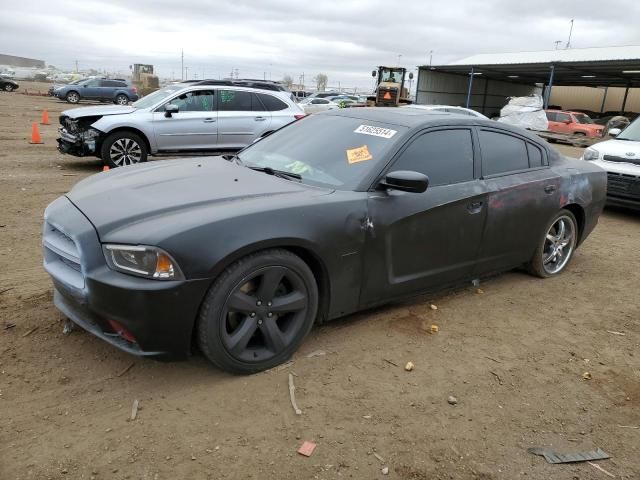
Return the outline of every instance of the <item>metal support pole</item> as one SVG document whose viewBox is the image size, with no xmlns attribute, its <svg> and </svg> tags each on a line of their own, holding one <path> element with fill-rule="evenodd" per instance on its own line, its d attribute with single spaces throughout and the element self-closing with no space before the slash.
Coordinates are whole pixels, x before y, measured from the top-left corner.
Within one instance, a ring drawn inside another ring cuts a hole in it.
<svg viewBox="0 0 640 480">
<path fill-rule="evenodd" d="M 474 72 L 474 67 L 472 67 L 469 76 L 468 89 L 465 107 L 469 109 L 471 99 L 471 95 L 473 82 Z"/>
<path fill-rule="evenodd" d="M 604 92 L 601 106 L 600 113 L 603 113 L 604 111 L 606 101 L 608 92 L 608 86 L 604 88 Z"/>
<path fill-rule="evenodd" d="M 624 114 L 625 109 L 629 91 L 629 86 L 627 86 L 625 90 L 624 98 L 623 99 L 622 108 L 620 112 L 621 115 Z"/>
<path fill-rule="evenodd" d="M 554 74 L 555 69 L 554 65 L 551 65 L 550 70 L 550 74 L 549 79 L 545 93 L 544 104 L 544 109 L 547 109 L 550 100 L 552 87 L 553 86 Z"/>
</svg>

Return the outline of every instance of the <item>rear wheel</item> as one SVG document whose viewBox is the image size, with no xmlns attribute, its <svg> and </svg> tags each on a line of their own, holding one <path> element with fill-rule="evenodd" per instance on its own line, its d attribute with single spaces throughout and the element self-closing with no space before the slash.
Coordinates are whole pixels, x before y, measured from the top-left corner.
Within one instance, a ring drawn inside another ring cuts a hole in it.
<svg viewBox="0 0 640 480">
<path fill-rule="evenodd" d="M 102 144 L 101 153 L 101 157 L 104 163 L 110 167 L 113 168 L 145 162 L 148 154 L 146 144 L 140 136 L 132 132 L 116 132 L 106 137 Z"/>
<path fill-rule="evenodd" d="M 561 273 L 565 268 L 573 256 L 577 242 L 578 230 L 575 217 L 569 210 L 560 210 L 547 225 L 544 235 L 529 264 L 528 268 L 531 274 L 544 278 L 555 276 Z"/>
<path fill-rule="evenodd" d="M 113 102 L 119 105 L 126 105 L 129 103 L 129 99 L 127 95 L 123 94 L 118 94 Z"/>
<path fill-rule="evenodd" d="M 73 91 L 69 92 L 68 92 L 65 98 L 67 102 L 74 104 L 77 104 L 80 100 L 80 96 L 77 92 Z"/>
<path fill-rule="evenodd" d="M 297 349 L 311 328 L 315 320 L 318 306 L 318 291 L 314 276 L 305 262 L 291 252 L 281 249 L 273 249 L 250 255 L 236 262 L 226 269 L 211 287 L 201 307 L 197 329 L 198 342 L 205 356 L 217 367 L 235 373 L 253 373 L 267 369 L 286 361 Z"/>
<path fill-rule="evenodd" d="M 13 85 L 9 84 L 7 84 L 4 86 L 4 90 L 8 92 L 14 91 L 13 90 Z"/>
</svg>

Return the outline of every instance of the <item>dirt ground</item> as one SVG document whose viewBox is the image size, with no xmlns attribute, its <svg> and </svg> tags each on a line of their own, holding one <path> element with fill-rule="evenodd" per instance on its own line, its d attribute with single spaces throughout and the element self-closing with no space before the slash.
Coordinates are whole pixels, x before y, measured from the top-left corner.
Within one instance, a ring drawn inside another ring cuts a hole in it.
<svg viewBox="0 0 640 480">
<path fill-rule="evenodd" d="M 187 362 L 169 363 L 130 357 L 80 329 L 63 336 L 63 316 L 52 306 L 52 286 L 41 265 L 41 225 L 44 207 L 82 178 L 100 171 L 97 160 L 61 156 L 55 149 L 57 114 L 69 105 L 50 98 L 0 93 L 0 446 L 0 479 L 332 479 L 607 479 L 607 475 L 588 464 L 552 465 L 526 451 L 536 445 L 568 453 L 602 448 L 613 457 L 597 463 L 618 479 L 640 478 L 640 214 L 607 209 L 594 233 L 578 251 L 567 272 L 558 279 L 542 280 L 514 271 L 481 284 L 482 292 L 469 288 L 354 315 L 315 329 L 289 365 L 248 377 L 230 376 L 214 369 L 198 353 Z M 47 107 L 52 125 L 40 127 L 45 145 L 29 145 L 31 122 L 38 121 Z M 304 414 L 296 416 L 289 402 L 288 372 L 295 374 L 297 402 Z M 318 444 L 309 459 L 295 452 L 305 439 Z M 129 420 L 135 399 L 140 405 L 136 420 Z M 564 152 L 578 157 L 580 150 L 561 146 Z M 416 366 L 410 373 L 402 368 L 409 360 Z M 458 405 L 447 404 L 449 394 L 458 398 Z M 439 325 L 439 334 L 428 333 L 432 324 Z"/>
</svg>

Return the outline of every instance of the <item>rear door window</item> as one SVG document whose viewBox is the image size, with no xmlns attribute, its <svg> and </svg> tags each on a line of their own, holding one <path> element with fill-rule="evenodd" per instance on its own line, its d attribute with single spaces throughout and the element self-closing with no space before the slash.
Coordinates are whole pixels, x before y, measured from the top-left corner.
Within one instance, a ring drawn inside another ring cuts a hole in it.
<svg viewBox="0 0 640 480">
<path fill-rule="evenodd" d="M 525 141 L 517 137 L 504 133 L 486 130 L 479 130 L 480 145 L 482 154 L 482 172 L 483 176 L 488 176 L 502 174 L 521 170 L 529 168 L 529 160 Z"/>
<path fill-rule="evenodd" d="M 551 112 L 547 111 L 546 114 L 548 122 L 549 121 L 557 121 L 556 118 L 557 120 L 556 112 Z"/>
<path fill-rule="evenodd" d="M 567 122 L 567 121 L 571 122 L 571 116 L 565 113 L 556 113 L 556 121 L 561 122 Z"/>
<path fill-rule="evenodd" d="M 219 103 L 218 109 L 221 111 L 253 111 L 252 102 L 252 93 L 250 92 L 230 90 L 220 90 Z"/>
<path fill-rule="evenodd" d="M 431 186 L 445 185 L 474 180 L 474 167 L 473 144 L 471 130 L 467 129 L 450 129 L 428 132 L 413 140 L 391 167 L 391 170 L 404 170 L 415 171 L 427 175 Z"/>
</svg>

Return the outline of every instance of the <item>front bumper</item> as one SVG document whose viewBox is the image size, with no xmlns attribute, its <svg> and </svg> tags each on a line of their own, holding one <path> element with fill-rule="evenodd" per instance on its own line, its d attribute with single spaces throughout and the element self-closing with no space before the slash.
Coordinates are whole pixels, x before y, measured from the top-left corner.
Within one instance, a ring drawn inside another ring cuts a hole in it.
<svg viewBox="0 0 640 480">
<path fill-rule="evenodd" d="M 62 153 L 81 157 L 89 155 L 96 155 L 96 138 L 89 140 L 87 140 L 78 135 L 69 133 L 62 125 L 58 130 L 59 137 L 57 138 L 58 150 Z"/>
<path fill-rule="evenodd" d="M 98 236 L 93 226 L 81 212 L 65 197 L 60 197 L 46 208 L 43 234 L 43 247 L 44 267 L 51 276 L 54 286 L 54 303 L 59 310 L 76 324 L 118 348 L 136 355 L 157 356 L 174 359 L 186 358 L 190 352 L 192 330 L 197 317 L 200 304 L 210 284 L 209 280 L 159 281 L 130 276 L 111 270 L 106 264 Z M 126 334 L 114 326 L 114 322 L 123 327 Z"/>
</svg>

